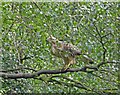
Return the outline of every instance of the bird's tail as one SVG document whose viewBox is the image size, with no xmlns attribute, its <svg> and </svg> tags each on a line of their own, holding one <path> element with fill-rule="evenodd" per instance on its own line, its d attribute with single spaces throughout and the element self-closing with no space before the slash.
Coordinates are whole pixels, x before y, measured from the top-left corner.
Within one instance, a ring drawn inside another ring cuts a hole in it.
<svg viewBox="0 0 120 95">
<path fill-rule="evenodd" d="M 92 63 L 90 64 L 94 63 L 93 59 L 88 57 L 87 55 L 83 55 L 83 61 L 85 62 Z"/>
</svg>

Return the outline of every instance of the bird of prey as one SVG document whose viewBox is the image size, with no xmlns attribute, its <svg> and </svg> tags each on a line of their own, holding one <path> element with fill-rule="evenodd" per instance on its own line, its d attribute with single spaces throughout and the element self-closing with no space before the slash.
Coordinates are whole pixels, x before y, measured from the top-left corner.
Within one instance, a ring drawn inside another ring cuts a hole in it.
<svg viewBox="0 0 120 95">
<path fill-rule="evenodd" d="M 67 70 L 71 64 L 77 63 L 75 61 L 75 57 L 79 55 L 82 55 L 82 52 L 75 46 L 69 43 L 67 43 L 63 41 L 61 41 L 51 35 L 50 36 L 47 40 L 48 41 L 51 43 L 51 53 L 55 56 L 63 59 L 63 60 L 65 64 L 62 69 L 63 70 Z M 92 59 L 85 55 L 83 55 L 84 59 L 88 62 L 92 63 L 94 61 Z"/>
</svg>

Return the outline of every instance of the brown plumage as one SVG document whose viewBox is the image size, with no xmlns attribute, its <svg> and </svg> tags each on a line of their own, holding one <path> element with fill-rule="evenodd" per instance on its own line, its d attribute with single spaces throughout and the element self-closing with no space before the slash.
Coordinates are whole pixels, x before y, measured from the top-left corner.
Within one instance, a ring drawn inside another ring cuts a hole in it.
<svg viewBox="0 0 120 95">
<path fill-rule="evenodd" d="M 69 43 L 66 43 L 62 41 L 60 41 L 51 35 L 47 40 L 51 43 L 51 52 L 53 55 L 63 59 L 65 64 L 62 70 L 66 70 L 70 65 L 75 63 L 75 58 L 77 55 L 81 55 L 82 54 L 80 50 L 75 46 Z M 87 60 L 89 59 L 85 56 Z"/>
</svg>

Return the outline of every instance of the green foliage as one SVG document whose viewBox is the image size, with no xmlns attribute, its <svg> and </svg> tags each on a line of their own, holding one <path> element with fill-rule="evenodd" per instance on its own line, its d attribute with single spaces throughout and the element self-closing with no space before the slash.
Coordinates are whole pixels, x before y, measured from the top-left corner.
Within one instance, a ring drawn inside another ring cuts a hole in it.
<svg viewBox="0 0 120 95">
<path fill-rule="evenodd" d="M 118 39 L 119 34 L 118 30 L 119 24 L 119 14 L 120 12 L 119 7 L 119 3 L 96 2 L 92 3 L 82 2 L 77 3 L 73 2 L 67 3 L 43 2 L 36 3 L 32 2 L 24 2 L 20 3 L 14 2 L 7 3 L 2 3 L 2 19 L 3 23 L 2 28 L 2 41 L 1 39 L 2 45 L 2 70 L 9 70 L 13 69 L 26 67 L 34 69 L 38 71 L 43 69 L 48 70 L 60 69 L 63 65 L 62 60 L 51 55 L 50 50 L 50 44 L 46 40 L 50 34 L 61 40 L 71 43 L 75 45 L 85 53 L 88 53 L 89 56 L 95 60 L 95 64 L 87 64 L 81 61 L 80 55 L 77 59 L 77 63 L 71 67 L 78 68 L 83 67 L 87 65 L 91 65 L 95 66 L 104 60 L 104 51 L 105 53 L 105 61 L 118 61 L 118 45 L 117 45 L 119 38 Z M 117 71 L 118 73 L 118 66 L 114 63 L 109 63 L 111 64 L 106 64 L 99 68 L 99 70 L 93 73 L 79 72 L 59 74 L 60 77 L 56 77 L 50 78 L 55 75 L 42 75 L 36 79 L 17 79 L 13 80 L 9 79 L 1 79 L 2 87 L 0 92 L 5 93 L 10 91 L 22 93 L 26 92 L 29 93 L 35 92 L 36 93 L 73 93 L 106 92 L 114 93 L 118 91 L 118 79 L 117 81 L 118 76 Z M 77 81 L 84 84 L 88 89 L 92 89 L 91 91 L 79 88 L 71 81 L 62 77 L 66 77 Z M 34 71 L 21 69 L 18 71 L 9 71 L 9 73 L 31 73 Z M 20 58 L 30 57 L 29 58 L 20 63 Z"/>
</svg>

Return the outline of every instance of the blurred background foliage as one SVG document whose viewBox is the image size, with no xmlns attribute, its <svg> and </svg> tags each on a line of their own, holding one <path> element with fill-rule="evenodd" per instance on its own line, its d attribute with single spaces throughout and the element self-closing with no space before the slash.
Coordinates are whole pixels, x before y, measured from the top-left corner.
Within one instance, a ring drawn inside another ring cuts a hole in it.
<svg viewBox="0 0 120 95">
<path fill-rule="evenodd" d="M 57 3 L 57 2 L 24 2 L 2 2 L 2 22 L 3 20 L 2 29 L 2 56 L 1 54 L 2 60 L 1 65 L 3 70 L 7 70 L 10 72 L 7 73 L 31 73 L 35 71 L 22 69 L 22 68 L 26 68 L 31 68 L 38 71 L 43 69 L 46 70 L 56 70 L 61 68 L 64 64 L 61 59 L 57 58 L 50 53 L 50 44 L 46 42 L 46 40 L 50 34 L 59 39 L 73 44 L 77 46 L 81 51 L 86 53 L 95 60 L 95 64 L 89 64 L 82 62 L 80 56 L 77 57 L 77 63 L 71 67 L 80 68 L 87 65 L 94 65 L 98 64 L 103 61 L 104 52 L 106 52 L 105 57 L 105 61 L 113 61 L 115 62 L 119 60 L 118 55 L 118 45 L 117 45 L 119 38 L 119 26 L 120 16 L 119 18 L 120 9 L 119 11 L 120 4 L 116 2 L 109 2 L 111 3 L 103 2 L 71 2 L 67 3 L 61 2 Z M 8 79 L 1 79 L 2 87 L 0 91 L 1 93 L 12 92 L 25 93 L 23 92 L 30 93 L 32 92 L 37 93 L 87 93 L 96 91 L 97 92 L 109 92 L 113 93 L 118 92 L 118 65 L 113 63 L 110 64 L 106 64 L 99 68 L 99 70 L 93 73 L 79 72 L 60 74 L 55 77 L 54 76 L 52 80 L 48 77 L 56 75 L 42 75 L 35 79 L 14 79 L 16 80 Z M 65 77 L 74 80 L 81 83 L 88 88 L 93 90 L 90 91 L 75 86 L 73 82 L 69 80 L 64 78 Z M 14 71 L 10 71 L 9 70 L 18 68 L 21 68 L 20 70 Z M 20 61 L 20 58 L 26 58 L 26 60 Z"/>
</svg>

